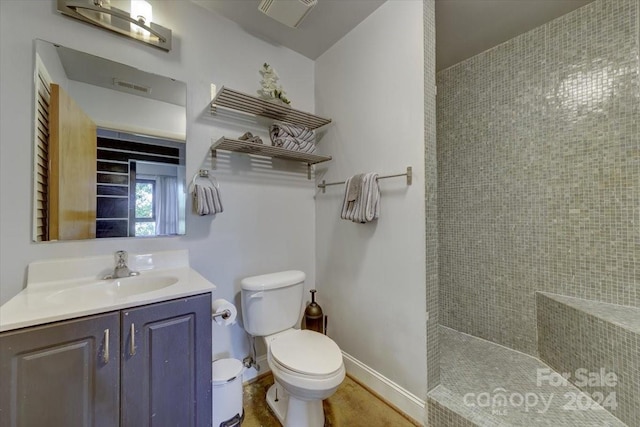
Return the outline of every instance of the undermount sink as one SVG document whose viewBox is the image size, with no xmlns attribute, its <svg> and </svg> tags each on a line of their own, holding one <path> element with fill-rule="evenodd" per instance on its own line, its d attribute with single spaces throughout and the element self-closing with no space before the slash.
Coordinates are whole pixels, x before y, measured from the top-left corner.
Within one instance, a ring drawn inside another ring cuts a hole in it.
<svg viewBox="0 0 640 427">
<path fill-rule="evenodd" d="M 107 292 L 109 295 L 113 295 L 119 298 L 155 291 L 172 285 L 178 282 L 178 278 L 174 276 L 150 276 L 141 275 L 137 276 L 111 280 L 107 288 Z"/>
<path fill-rule="evenodd" d="M 120 299 L 136 295 L 143 294 L 159 290 L 175 284 L 179 281 L 178 277 L 172 276 L 148 275 L 141 275 L 124 278 L 96 281 L 55 292 L 47 298 L 50 302 L 62 302 L 71 297 L 76 298 L 97 298 Z"/>
</svg>

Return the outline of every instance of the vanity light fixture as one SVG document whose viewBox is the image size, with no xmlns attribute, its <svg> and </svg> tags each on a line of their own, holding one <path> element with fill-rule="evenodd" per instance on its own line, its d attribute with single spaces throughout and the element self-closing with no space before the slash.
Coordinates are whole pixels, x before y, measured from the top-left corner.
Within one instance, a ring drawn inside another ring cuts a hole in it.
<svg viewBox="0 0 640 427">
<path fill-rule="evenodd" d="M 131 10 L 130 17 L 137 21 L 137 22 L 130 24 L 131 31 L 140 33 L 148 36 L 150 33 L 142 28 L 139 23 L 146 24 L 152 22 L 152 8 L 151 4 L 144 0 L 131 0 Z"/>
<path fill-rule="evenodd" d="M 109 0 L 57 0 L 57 9 L 60 13 L 120 34 L 151 45 L 169 52 L 171 48 L 171 30 L 152 21 L 152 6 L 145 0 L 131 0 L 131 13 L 109 5 Z"/>
</svg>

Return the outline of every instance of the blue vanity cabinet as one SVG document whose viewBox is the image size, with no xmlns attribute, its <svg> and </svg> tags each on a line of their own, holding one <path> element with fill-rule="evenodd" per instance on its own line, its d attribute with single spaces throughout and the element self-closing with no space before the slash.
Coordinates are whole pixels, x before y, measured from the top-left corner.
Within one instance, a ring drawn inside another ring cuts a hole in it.
<svg viewBox="0 0 640 427">
<path fill-rule="evenodd" d="M 119 380 L 120 376 L 120 321 L 118 311 L 78 319 L 11 331 L 0 334 L 0 425 L 8 427 L 71 426 L 113 427 L 118 425 L 120 394 Z"/>
<path fill-rule="evenodd" d="M 211 293 L 206 293 L 127 309 L 0 333 L 0 427 L 210 427 L 212 423 L 211 368 Z"/>
<path fill-rule="evenodd" d="M 121 427 L 167 426 L 190 427 L 206 427 L 212 425 L 211 368 L 211 300 L 210 293 L 121 311 L 121 334 L 122 338 L 121 357 Z"/>
</svg>

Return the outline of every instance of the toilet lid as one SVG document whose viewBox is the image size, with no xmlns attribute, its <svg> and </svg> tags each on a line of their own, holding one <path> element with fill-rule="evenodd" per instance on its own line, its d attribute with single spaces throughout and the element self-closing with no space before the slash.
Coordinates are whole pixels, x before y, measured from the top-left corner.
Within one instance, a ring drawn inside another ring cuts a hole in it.
<svg viewBox="0 0 640 427">
<path fill-rule="evenodd" d="M 307 330 L 295 330 L 278 337 L 270 343 L 270 351 L 273 358 L 281 365 L 293 371 L 308 375 L 327 375 L 339 370 L 342 365 L 342 355 L 340 350 L 336 343 L 325 335 L 315 332 Z"/>
</svg>

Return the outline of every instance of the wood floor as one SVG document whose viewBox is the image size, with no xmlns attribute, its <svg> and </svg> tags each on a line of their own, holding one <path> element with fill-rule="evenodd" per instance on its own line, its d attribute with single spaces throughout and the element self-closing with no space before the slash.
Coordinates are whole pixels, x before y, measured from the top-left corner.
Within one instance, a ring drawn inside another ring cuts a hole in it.
<svg viewBox="0 0 640 427">
<path fill-rule="evenodd" d="M 410 421 L 402 415 L 352 379 L 347 376 L 334 395 L 327 399 L 323 403 L 325 414 L 325 427 L 387 427 L 411 427 L 418 425 Z M 271 412 L 265 400 L 266 391 L 273 382 L 273 375 L 269 374 L 260 378 L 255 382 L 244 386 L 244 403 L 245 417 L 242 427 L 279 427 L 280 425 L 276 418 Z"/>
</svg>

